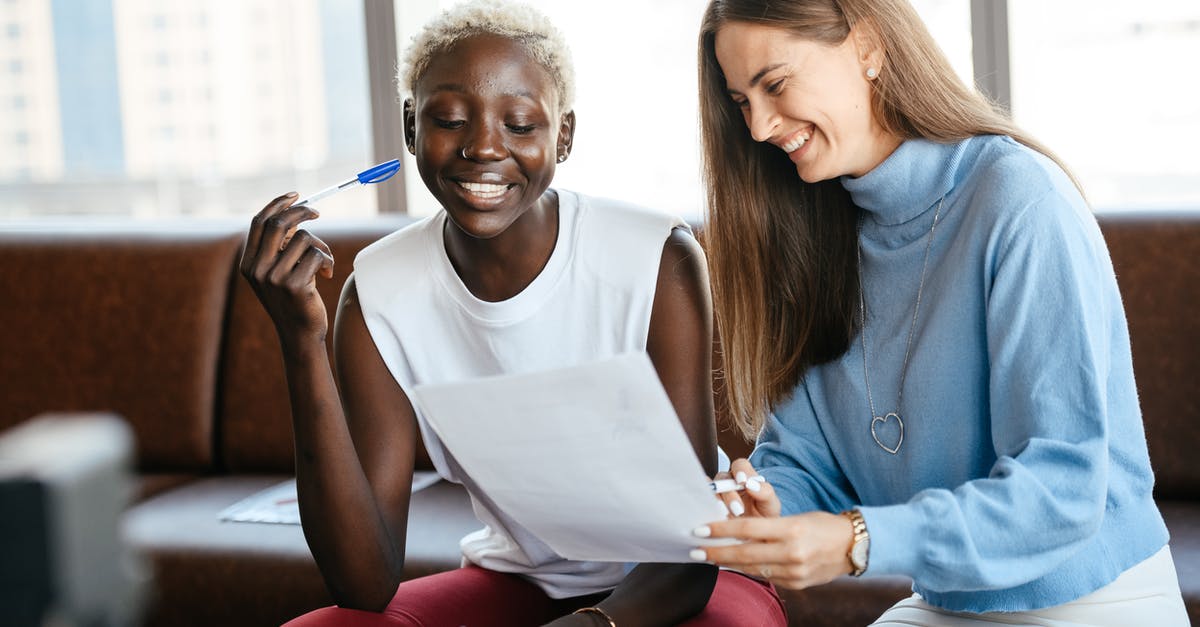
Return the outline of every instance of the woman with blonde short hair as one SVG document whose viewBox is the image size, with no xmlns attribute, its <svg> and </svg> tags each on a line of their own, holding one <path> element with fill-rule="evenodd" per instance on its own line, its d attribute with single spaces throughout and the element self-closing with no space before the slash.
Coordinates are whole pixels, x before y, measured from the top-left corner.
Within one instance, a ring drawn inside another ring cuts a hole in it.
<svg viewBox="0 0 1200 627">
<path fill-rule="evenodd" d="M 241 269 L 275 323 L 281 341 L 293 414 L 299 507 L 306 539 L 337 607 L 320 608 L 291 621 L 288 627 L 451 626 L 523 627 L 548 623 L 559 627 L 748 624 L 782 627 L 785 615 L 773 587 L 764 581 L 704 564 L 624 563 L 566 559 L 496 502 L 431 428 L 409 398 L 415 386 L 566 367 L 637 351 L 647 352 L 698 457 L 710 473 L 718 470 L 711 381 L 711 312 L 704 256 L 687 226 L 675 216 L 551 186 L 556 170 L 574 150 L 573 75 L 566 41 L 543 15 L 524 5 L 479 0 L 453 7 L 431 22 L 414 41 L 403 68 L 405 139 L 423 181 L 443 210 L 376 241 L 358 254 L 341 298 L 335 322 L 332 364 L 324 346 L 329 324 L 314 282 L 332 271 L 329 247 L 299 225 L 318 216 L 289 193 L 267 204 L 250 227 Z M 441 477 L 465 487 L 482 528 L 461 539 L 463 567 L 405 581 L 406 532 L 414 462 L 421 442 Z M 531 483 L 550 470 L 538 465 L 551 441 L 528 446 Z M 585 430 L 594 416 L 583 412 L 561 418 Z M 517 421 L 505 428 L 530 429 Z"/>
</svg>

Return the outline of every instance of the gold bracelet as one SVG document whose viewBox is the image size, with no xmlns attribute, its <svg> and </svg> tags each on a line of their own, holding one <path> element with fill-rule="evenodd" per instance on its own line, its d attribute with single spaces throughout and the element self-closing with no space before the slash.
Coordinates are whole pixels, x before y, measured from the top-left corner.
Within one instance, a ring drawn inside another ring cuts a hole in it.
<svg viewBox="0 0 1200 627">
<path fill-rule="evenodd" d="M 583 607 L 573 612 L 572 614 L 585 614 L 589 613 L 598 615 L 607 622 L 609 627 L 616 627 L 616 623 L 602 608 L 592 606 L 594 607 Z"/>
</svg>

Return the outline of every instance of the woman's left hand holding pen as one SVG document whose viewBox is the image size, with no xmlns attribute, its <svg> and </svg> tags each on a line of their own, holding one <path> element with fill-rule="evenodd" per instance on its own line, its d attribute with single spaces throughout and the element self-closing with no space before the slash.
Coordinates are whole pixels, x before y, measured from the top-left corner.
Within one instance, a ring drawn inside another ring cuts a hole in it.
<svg viewBox="0 0 1200 627">
<path fill-rule="evenodd" d="M 312 340 L 319 340 L 323 346 L 328 327 L 326 308 L 315 286 L 316 275 L 332 278 L 334 260 L 327 244 L 299 227 L 302 222 L 316 218 L 319 214 L 309 207 L 293 204 L 298 196 L 294 192 L 275 198 L 255 216 L 248 233 L 240 268 L 274 323 L 285 350 Z"/>
<path fill-rule="evenodd" d="M 316 275 L 333 278 L 334 261 L 330 247 L 323 241 L 299 227 L 303 222 L 319 217 L 319 213 L 310 206 L 313 202 L 353 187 L 382 182 L 392 177 L 400 167 L 399 159 L 392 159 L 363 171 L 352 177 L 300 200 L 297 193 L 290 192 L 272 200 L 255 217 L 248 232 L 240 268 L 274 323 L 285 352 L 303 345 L 318 346 L 323 350 L 329 324 L 326 308 L 316 288 Z"/>
</svg>

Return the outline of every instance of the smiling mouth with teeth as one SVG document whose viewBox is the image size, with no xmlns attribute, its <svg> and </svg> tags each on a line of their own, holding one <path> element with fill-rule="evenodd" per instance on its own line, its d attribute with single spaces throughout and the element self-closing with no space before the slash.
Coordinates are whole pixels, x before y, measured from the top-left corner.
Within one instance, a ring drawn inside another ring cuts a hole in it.
<svg viewBox="0 0 1200 627">
<path fill-rule="evenodd" d="M 807 133 L 798 136 L 786 143 L 780 144 L 780 148 L 789 153 L 793 152 L 801 148 L 811 137 L 811 133 Z"/>
<path fill-rule="evenodd" d="M 499 197 L 507 191 L 510 186 L 505 184 L 483 183 L 476 182 L 458 181 L 457 184 L 473 195 L 482 198 L 487 199 Z"/>
</svg>

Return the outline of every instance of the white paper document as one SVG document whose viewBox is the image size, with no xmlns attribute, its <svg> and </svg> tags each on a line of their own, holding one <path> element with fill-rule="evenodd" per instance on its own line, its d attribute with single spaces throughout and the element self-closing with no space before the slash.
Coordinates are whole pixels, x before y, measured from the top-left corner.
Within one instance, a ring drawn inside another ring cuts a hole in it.
<svg viewBox="0 0 1200 627">
<path fill-rule="evenodd" d="M 689 562 L 689 551 L 697 546 L 729 543 L 693 537 L 692 529 L 726 517 L 725 507 L 711 493 L 706 476 L 646 353 L 636 353 L 564 369 L 415 387 L 414 397 L 425 418 L 463 469 L 498 506 L 559 554 L 568 559 L 629 562 Z"/>
<path fill-rule="evenodd" d="M 218 520 L 225 522 L 245 522 L 301 525 L 301 520 L 298 506 L 296 480 L 292 478 L 256 493 L 237 502 L 218 513 Z M 413 471 L 412 489 L 413 493 L 438 482 L 440 478 L 435 471 Z"/>
</svg>

